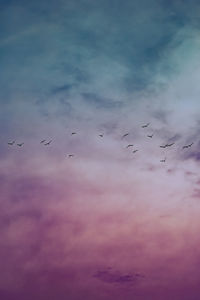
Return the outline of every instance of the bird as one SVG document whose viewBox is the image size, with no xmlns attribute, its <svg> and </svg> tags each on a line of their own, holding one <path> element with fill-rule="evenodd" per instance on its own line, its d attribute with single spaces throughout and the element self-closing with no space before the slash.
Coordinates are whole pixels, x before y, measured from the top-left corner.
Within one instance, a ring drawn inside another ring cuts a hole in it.
<svg viewBox="0 0 200 300">
<path fill-rule="evenodd" d="M 170 144 L 166 144 L 166 147 L 169 147 L 175 144 L 176 143 L 172 143 Z"/>
<path fill-rule="evenodd" d="M 11 141 L 13 142 L 8 142 L 8 145 L 14 145 L 15 141 Z"/>
<path fill-rule="evenodd" d="M 132 144 L 130 144 L 125 147 L 127 148 L 135 146 Z"/>
<path fill-rule="evenodd" d="M 44 146 L 51 145 L 49 144 L 53 141 L 51 140 L 43 145 L 46 145 Z"/>
<path fill-rule="evenodd" d="M 149 123 L 146 124 L 141 126 L 142 128 L 146 128 L 147 127 L 151 124 Z"/>
<path fill-rule="evenodd" d="M 170 147 L 175 144 L 174 142 L 170 144 L 161 145 L 160 148 L 163 148 Z"/>
<path fill-rule="evenodd" d="M 192 142 L 191 144 L 183 146 L 183 149 L 191 147 L 194 143 Z"/>
<path fill-rule="evenodd" d="M 68 157 L 70 158 L 75 156 L 73 154 L 69 154 Z"/>
<path fill-rule="evenodd" d="M 165 158 L 161 160 L 159 161 L 161 162 L 165 162 L 166 160 L 166 158 Z"/>
<path fill-rule="evenodd" d="M 43 140 L 39 143 L 43 143 L 47 140 Z"/>
<path fill-rule="evenodd" d="M 123 135 L 122 138 L 123 138 L 129 135 L 129 133 L 127 133 Z"/>
<path fill-rule="evenodd" d="M 103 137 L 103 134 L 99 134 L 100 137 Z"/>
<path fill-rule="evenodd" d="M 152 135 L 147 135 L 147 137 L 152 138 L 153 137 L 153 133 Z"/>
<path fill-rule="evenodd" d="M 140 151 L 136 149 L 136 150 L 133 151 L 133 153 L 137 153 L 135 152 Z"/>
<path fill-rule="evenodd" d="M 18 144 L 16 145 L 20 147 L 24 145 L 24 143 L 18 143 Z"/>
<path fill-rule="evenodd" d="M 76 132 L 72 132 L 71 135 L 73 135 L 78 134 Z"/>
</svg>

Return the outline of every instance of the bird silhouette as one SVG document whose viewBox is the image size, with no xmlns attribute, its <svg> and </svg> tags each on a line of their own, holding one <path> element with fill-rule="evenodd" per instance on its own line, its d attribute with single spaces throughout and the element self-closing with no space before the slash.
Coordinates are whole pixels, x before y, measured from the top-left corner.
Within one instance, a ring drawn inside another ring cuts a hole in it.
<svg viewBox="0 0 200 300">
<path fill-rule="evenodd" d="M 146 124 L 141 126 L 142 128 L 146 128 L 147 127 L 151 124 L 149 123 Z"/>
<path fill-rule="evenodd" d="M 70 158 L 75 156 L 73 154 L 69 154 L 68 157 Z"/>
<path fill-rule="evenodd" d="M 49 144 L 53 141 L 51 140 L 43 145 L 46 145 L 44 146 L 51 145 Z"/>
<path fill-rule="evenodd" d="M 134 152 L 132 153 L 135 153 L 140 150 L 137 149 L 132 151 Z"/>
<path fill-rule="evenodd" d="M 194 143 L 192 142 L 191 144 L 187 145 L 186 145 L 182 147 L 183 149 L 191 147 Z"/>
<path fill-rule="evenodd" d="M 133 147 L 133 144 L 130 144 L 126 146 L 126 148 Z"/>
<path fill-rule="evenodd" d="M 166 145 L 161 145 L 160 148 L 166 148 L 167 147 L 167 143 Z"/>
<path fill-rule="evenodd" d="M 100 137 L 103 137 L 103 134 L 99 134 Z"/>
<path fill-rule="evenodd" d="M 166 158 L 161 160 L 159 161 L 161 162 L 166 162 Z"/>
<path fill-rule="evenodd" d="M 166 147 L 170 147 L 176 143 L 172 143 L 170 144 L 166 144 Z"/>
<path fill-rule="evenodd" d="M 76 132 L 72 132 L 71 135 L 73 135 L 78 134 Z"/>
<path fill-rule="evenodd" d="M 14 145 L 15 141 L 11 141 L 13 142 L 8 142 L 8 145 Z"/>
<path fill-rule="evenodd" d="M 43 140 L 39 143 L 43 143 L 47 140 Z"/>
<path fill-rule="evenodd" d="M 24 145 L 24 143 L 18 143 L 18 144 L 16 145 L 20 147 Z"/>
<path fill-rule="evenodd" d="M 123 135 L 122 138 L 123 138 L 129 135 L 129 133 L 127 133 Z"/>
<path fill-rule="evenodd" d="M 152 138 L 153 137 L 153 133 L 152 135 L 147 135 L 147 137 Z"/>
</svg>

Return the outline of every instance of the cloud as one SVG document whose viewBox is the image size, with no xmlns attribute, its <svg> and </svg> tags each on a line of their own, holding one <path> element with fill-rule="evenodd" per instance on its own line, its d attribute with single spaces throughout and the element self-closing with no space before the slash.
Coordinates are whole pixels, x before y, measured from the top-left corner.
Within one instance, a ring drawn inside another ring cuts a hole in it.
<svg viewBox="0 0 200 300">
<path fill-rule="evenodd" d="M 96 272 L 93 276 L 98 279 L 102 281 L 107 283 L 122 284 L 128 284 L 130 283 L 135 285 L 140 278 L 144 278 L 144 276 L 138 273 L 132 274 L 121 274 L 121 272 L 114 270 L 111 269 L 113 268 L 107 268 L 107 269 L 99 271 Z"/>
<path fill-rule="evenodd" d="M 93 1 L 87 0 L 67 1 L 17 1 L 1 2 L 0 23 L 4 29 L 0 37 L 1 58 L 0 123 L 2 129 L 0 156 L 1 169 L 0 174 L 1 197 L 0 202 L 1 259 L 0 294 L 4 299 L 67 299 L 71 300 L 84 299 L 107 300 L 140 298 L 169 299 L 174 297 L 178 300 L 199 295 L 198 245 L 199 211 L 195 201 L 199 196 L 197 177 L 199 170 L 199 76 L 200 68 L 198 15 L 200 6 L 198 2 L 150 0 L 134 1 Z M 8 140 L 25 141 L 24 147 L 7 147 Z M 139 149 L 137 156 L 125 148 L 129 142 Z M 173 147 L 162 150 L 159 146 L 166 142 L 175 142 Z M 39 143 L 43 139 L 53 140 L 49 148 Z M 191 148 L 183 152 L 182 145 L 195 142 Z M 167 156 L 167 164 L 160 164 L 160 158 Z M 148 128 L 142 130 L 141 125 L 147 122 L 151 123 Z M 71 152 L 76 156 L 71 161 L 66 157 Z M 130 135 L 125 139 L 120 139 L 127 131 Z M 71 131 L 77 131 L 77 135 L 72 137 Z M 152 140 L 146 137 L 154 132 Z M 125 287 L 134 286 L 134 296 L 131 289 Z M 99 133 L 104 133 L 103 139 L 99 138 Z M 111 265 L 113 269 L 106 269 L 106 265 Z M 138 274 L 132 270 L 142 270 Z"/>
</svg>

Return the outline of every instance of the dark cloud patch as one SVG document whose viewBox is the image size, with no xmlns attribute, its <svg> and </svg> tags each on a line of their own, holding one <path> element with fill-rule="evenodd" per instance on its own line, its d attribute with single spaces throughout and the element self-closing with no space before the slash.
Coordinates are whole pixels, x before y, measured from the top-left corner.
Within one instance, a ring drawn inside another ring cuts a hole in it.
<svg viewBox="0 0 200 300">
<path fill-rule="evenodd" d="M 162 0 L 138 1 L 110 1 L 92 2 L 88 0 L 84 1 L 69 1 L 65 2 L 60 0 L 55 5 L 55 1 L 42 2 L 38 1 L 12 1 L 13 8 L 2 2 L 6 9 L 0 15 L 4 33 L 0 45 L 5 48 L 2 54 L 2 66 L 3 74 L 0 79 L 4 82 L 1 93 L 8 94 L 14 89 L 24 90 L 34 93 L 44 93 L 52 88 L 56 84 L 57 88 L 53 88 L 54 93 L 68 91 L 73 84 L 85 84 L 84 90 L 91 90 L 91 85 L 96 89 L 99 81 L 105 81 L 105 87 L 112 89 L 118 87 L 127 92 L 144 91 L 148 86 L 153 84 L 157 73 L 161 72 L 165 75 L 175 71 L 167 58 L 167 53 L 178 45 L 172 44 L 177 32 L 183 28 L 192 24 L 193 17 L 200 6 L 197 2 L 193 2 L 192 9 L 190 5 L 179 3 L 179 5 L 169 4 Z M 127 70 L 126 74 L 122 74 L 117 66 L 121 66 Z M 109 68 L 109 77 L 105 77 Z M 116 87 L 114 83 L 116 75 L 117 77 Z M 12 20 L 12 27 L 8 20 Z M 113 85 L 110 84 L 111 78 Z M 65 83 L 67 78 L 67 87 Z"/>
<path fill-rule="evenodd" d="M 27 208 L 24 209 L 20 211 L 16 211 L 14 215 L 9 215 L 7 214 L 5 215 L 1 213 L 0 215 L 1 217 L 0 223 L 2 228 L 8 226 L 17 220 L 18 220 L 21 218 L 29 218 L 29 220 L 37 221 L 38 225 L 42 219 L 42 217 L 43 215 L 41 211 L 37 209 L 32 207 L 31 209 L 27 207 Z"/>
<path fill-rule="evenodd" d="M 136 282 L 138 278 L 143 277 L 141 274 L 137 273 L 133 275 L 131 274 L 122 274 L 118 271 L 116 271 L 105 269 L 107 270 L 97 271 L 94 275 L 94 277 L 104 282 L 108 283 L 125 284 L 130 283 L 134 283 Z"/>
<path fill-rule="evenodd" d="M 200 152 L 198 151 L 190 150 L 186 149 L 185 153 L 183 155 L 183 159 L 186 160 L 190 159 L 194 160 L 198 162 L 200 161 Z"/>
<path fill-rule="evenodd" d="M 123 106 L 122 102 L 118 101 L 114 101 L 114 100 L 109 98 L 101 97 L 94 93 L 81 93 L 81 95 L 85 101 L 91 105 L 93 105 L 98 108 L 107 108 L 105 109 L 119 108 Z"/>
<path fill-rule="evenodd" d="M 64 84 L 66 85 L 59 86 L 52 89 L 51 93 L 54 94 L 63 93 L 67 93 L 75 86 L 72 84 Z"/>
<path fill-rule="evenodd" d="M 168 117 L 170 113 L 170 112 L 162 110 L 157 110 L 153 112 L 152 115 L 155 119 L 160 121 L 162 123 L 166 125 L 168 122 Z"/>
</svg>

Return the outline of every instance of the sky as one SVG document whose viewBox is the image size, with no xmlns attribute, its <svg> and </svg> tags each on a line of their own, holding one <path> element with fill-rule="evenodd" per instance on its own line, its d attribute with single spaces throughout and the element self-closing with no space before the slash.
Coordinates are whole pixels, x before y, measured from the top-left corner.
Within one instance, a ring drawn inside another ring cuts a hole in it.
<svg viewBox="0 0 200 300">
<path fill-rule="evenodd" d="M 200 142 L 199 138 L 200 128 L 200 3 L 196 0 L 98 0 L 0 0 L 0 220 L 0 299 L 5 300 L 114 300 L 118 299 L 131 300 L 199 300 L 200 294 L 199 248 L 200 210 Z M 173 144 L 164 148 L 165 144 Z"/>
</svg>

